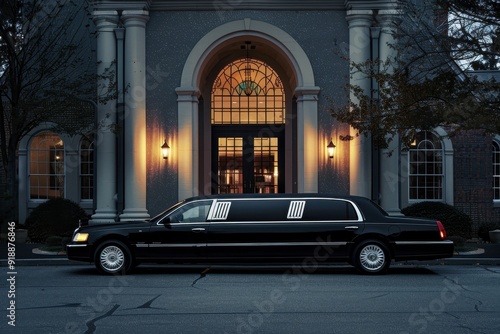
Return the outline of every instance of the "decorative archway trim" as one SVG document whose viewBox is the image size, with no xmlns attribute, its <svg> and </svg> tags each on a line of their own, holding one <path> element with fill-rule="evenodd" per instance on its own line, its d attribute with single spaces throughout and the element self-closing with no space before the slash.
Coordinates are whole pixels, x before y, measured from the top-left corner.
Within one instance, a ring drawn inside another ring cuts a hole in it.
<svg viewBox="0 0 500 334">
<path fill-rule="evenodd" d="M 245 19 L 226 23 L 214 29 L 205 35 L 193 48 L 186 61 L 182 72 L 180 88 L 190 90 L 197 90 L 199 87 L 200 76 L 203 71 L 203 67 L 210 55 L 227 40 L 244 35 L 251 35 L 258 36 L 267 40 L 281 51 L 285 57 L 285 61 L 289 61 L 296 77 L 296 87 L 315 87 L 313 70 L 310 62 L 306 54 L 300 45 L 287 33 L 281 29 L 275 26 L 265 22 L 245 18 Z"/>
<path fill-rule="evenodd" d="M 212 30 L 199 40 L 188 56 L 182 72 L 180 86 L 176 89 L 178 106 L 178 147 L 180 159 L 178 163 L 178 198 L 182 199 L 193 196 L 199 195 L 207 185 L 199 185 L 200 165 L 199 157 L 200 155 L 198 127 L 198 98 L 206 68 L 212 65 L 212 61 L 215 55 L 232 41 L 237 38 L 253 36 L 265 41 L 272 47 L 283 66 L 291 75 L 289 83 L 294 94 L 298 95 L 298 103 L 297 110 L 298 114 L 297 131 L 298 135 L 297 168 L 297 188 L 299 192 L 318 192 L 318 168 L 317 149 L 318 124 L 317 95 L 320 90 L 315 84 L 313 69 L 307 55 L 299 44 L 287 33 L 281 29 L 268 23 L 246 18 L 224 24 Z M 305 156 L 305 152 L 317 152 L 314 154 Z"/>
</svg>

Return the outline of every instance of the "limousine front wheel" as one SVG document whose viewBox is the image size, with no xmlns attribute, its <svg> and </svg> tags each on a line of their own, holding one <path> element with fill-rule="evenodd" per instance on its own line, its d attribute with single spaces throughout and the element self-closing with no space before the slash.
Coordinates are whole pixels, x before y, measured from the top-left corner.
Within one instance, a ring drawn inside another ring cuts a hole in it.
<svg viewBox="0 0 500 334">
<path fill-rule="evenodd" d="M 128 247 L 118 240 L 114 240 L 105 242 L 98 247 L 95 256 L 95 263 L 97 268 L 101 273 L 106 274 L 126 274 L 130 270 L 132 261 L 131 260 L 131 255 Z"/>
<path fill-rule="evenodd" d="M 363 273 L 368 274 L 379 274 L 383 273 L 388 269 L 391 260 L 389 251 L 386 245 L 382 242 L 375 240 L 366 240 L 358 245 L 355 250 L 354 255 L 354 264 L 357 269 Z"/>
</svg>

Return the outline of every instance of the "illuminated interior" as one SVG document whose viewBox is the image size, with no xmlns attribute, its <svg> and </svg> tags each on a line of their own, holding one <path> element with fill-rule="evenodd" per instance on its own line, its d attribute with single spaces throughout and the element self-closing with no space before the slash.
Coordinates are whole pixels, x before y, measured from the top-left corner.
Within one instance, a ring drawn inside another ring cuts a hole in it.
<svg viewBox="0 0 500 334">
<path fill-rule="evenodd" d="M 256 59 L 243 58 L 235 61 L 224 67 L 215 80 L 212 90 L 211 109 L 211 124 L 283 124 L 285 121 L 285 96 L 282 84 L 280 79 L 274 70 L 266 64 Z"/>
<path fill-rule="evenodd" d="M 232 62 L 223 68 L 215 80 L 212 88 L 211 109 L 211 124 L 215 126 L 234 125 L 234 128 L 243 129 L 245 125 L 279 125 L 285 123 L 285 95 L 281 81 L 276 72 L 266 64 L 258 60 L 247 57 Z M 218 180 L 217 193 L 241 193 L 245 192 L 264 193 L 278 193 L 279 170 L 278 165 L 278 138 L 256 134 L 251 137 L 238 136 L 218 137 L 217 170 Z"/>
</svg>

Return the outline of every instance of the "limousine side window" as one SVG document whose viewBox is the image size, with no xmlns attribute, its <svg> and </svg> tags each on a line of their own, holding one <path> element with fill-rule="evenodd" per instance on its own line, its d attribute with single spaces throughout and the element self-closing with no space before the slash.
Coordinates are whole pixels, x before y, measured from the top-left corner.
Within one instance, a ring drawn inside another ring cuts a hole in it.
<svg viewBox="0 0 500 334">
<path fill-rule="evenodd" d="M 270 199 L 268 200 L 233 200 L 229 212 L 227 219 L 229 221 L 282 221 L 286 220 L 287 215 L 289 208 L 290 200 L 278 200 Z"/>
<path fill-rule="evenodd" d="M 308 200 L 304 210 L 302 220 L 313 221 L 335 221 L 358 220 L 358 216 L 353 206 L 350 202 L 341 200 L 316 199 L 314 200 Z"/>
<path fill-rule="evenodd" d="M 209 212 L 212 201 L 208 200 L 209 201 L 198 201 L 187 204 L 181 207 L 173 213 L 170 217 L 170 223 L 194 223 L 205 222 Z"/>
</svg>

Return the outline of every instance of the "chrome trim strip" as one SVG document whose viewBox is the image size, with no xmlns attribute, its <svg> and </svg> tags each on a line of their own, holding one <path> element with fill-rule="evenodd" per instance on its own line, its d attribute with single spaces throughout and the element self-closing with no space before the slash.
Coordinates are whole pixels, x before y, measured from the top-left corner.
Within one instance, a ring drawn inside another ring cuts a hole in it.
<svg viewBox="0 0 500 334">
<path fill-rule="evenodd" d="M 230 246 L 339 246 L 346 245 L 348 242 L 270 242 L 266 243 L 208 243 L 206 247 L 217 246 L 221 246 L 225 247 Z"/>
<path fill-rule="evenodd" d="M 439 244 L 453 244 L 453 241 L 449 240 L 443 240 L 441 241 L 395 241 L 395 244 L 398 245 L 411 245 L 422 244 L 426 245 Z"/>
<path fill-rule="evenodd" d="M 174 247 L 181 248 L 203 247 L 206 247 L 206 243 L 190 244 L 186 244 L 188 243 L 184 244 L 142 244 L 141 247 L 158 248 Z"/>
<path fill-rule="evenodd" d="M 71 247 L 69 248 L 76 247 L 86 247 L 89 245 L 87 244 L 67 244 L 66 247 Z"/>
<path fill-rule="evenodd" d="M 280 242 L 258 243 L 252 243 L 209 243 L 179 244 L 138 244 L 135 246 L 143 248 L 148 247 L 153 248 L 176 247 L 229 247 L 256 246 L 342 246 L 347 245 L 347 242 L 290 242 Z"/>
<path fill-rule="evenodd" d="M 289 225 L 296 224 L 303 224 L 305 225 L 315 223 L 323 224 L 334 223 L 349 223 L 351 224 L 360 222 L 361 221 L 353 220 L 322 220 L 306 221 L 286 220 L 284 221 L 224 221 L 213 221 L 208 223 L 211 224 L 218 224 L 216 223 L 225 224 L 291 224 Z"/>
</svg>

